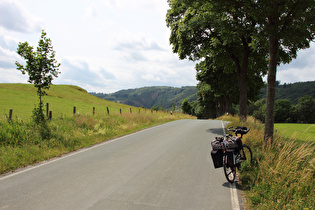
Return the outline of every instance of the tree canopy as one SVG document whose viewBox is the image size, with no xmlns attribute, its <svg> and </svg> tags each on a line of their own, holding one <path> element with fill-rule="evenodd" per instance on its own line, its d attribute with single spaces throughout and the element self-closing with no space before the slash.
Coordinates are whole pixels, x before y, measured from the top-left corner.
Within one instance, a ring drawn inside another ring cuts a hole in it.
<svg viewBox="0 0 315 210">
<path fill-rule="evenodd" d="M 174 53 L 178 53 L 180 59 L 187 58 L 194 61 L 199 61 L 210 60 L 216 64 L 220 70 L 216 73 L 233 73 L 237 80 L 238 85 L 230 88 L 239 88 L 239 94 L 240 112 L 241 118 L 246 119 L 248 95 L 247 88 L 247 75 L 262 75 L 266 73 L 266 53 L 264 46 L 265 43 L 260 42 L 255 38 L 257 33 L 253 20 L 247 19 L 245 15 L 242 11 L 244 7 L 235 8 L 234 5 L 226 4 L 225 1 L 211 1 L 201 0 L 197 1 L 191 0 L 170 0 L 169 3 L 170 8 L 167 13 L 167 26 L 171 29 L 170 42 L 172 44 Z M 209 65 L 212 63 L 208 62 L 203 64 Z"/>
</svg>

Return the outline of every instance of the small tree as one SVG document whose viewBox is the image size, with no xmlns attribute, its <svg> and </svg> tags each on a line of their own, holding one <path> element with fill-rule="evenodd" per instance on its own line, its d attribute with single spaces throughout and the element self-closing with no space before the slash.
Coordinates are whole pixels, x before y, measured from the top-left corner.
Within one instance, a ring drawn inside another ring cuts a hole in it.
<svg viewBox="0 0 315 210">
<path fill-rule="evenodd" d="M 299 121 L 301 122 L 308 123 L 314 123 L 315 121 L 315 99 L 311 96 L 305 96 L 301 98 L 300 98 L 296 107 L 297 112 Z"/>
<path fill-rule="evenodd" d="M 182 103 L 181 106 L 181 110 L 182 108 L 183 113 L 187 114 L 191 114 L 192 107 L 189 102 L 187 98 L 185 98 Z"/>
<path fill-rule="evenodd" d="M 46 94 L 44 90 L 49 88 L 52 83 L 53 77 L 58 77 L 60 64 L 55 59 L 55 53 L 52 46 L 50 39 L 46 37 L 46 34 L 44 30 L 42 30 L 42 34 L 38 44 L 37 50 L 35 52 L 33 47 L 26 42 L 22 43 L 20 42 L 18 46 L 17 53 L 27 61 L 25 66 L 16 61 L 17 70 L 21 71 L 23 75 L 27 72 L 29 76 L 28 82 L 33 84 L 37 89 L 37 94 L 39 97 L 39 102 L 38 107 L 35 107 L 33 116 L 36 123 L 39 124 L 45 121 L 43 110 L 43 106 L 42 97 Z"/>
<path fill-rule="evenodd" d="M 280 99 L 275 102 L 275 114 L 274 119 L 275 117 L 275 122 L 279 123 L 283 123 L 288 122 L 292 119 L 291 115 L 292 107 L 292 102 L 290 100 L 286 99 Z"/>
<path fill-rule="evenodd" d="M 253 116 L 257 119 L 264 123 L 265 121 L 266 104 L 266 99 L 262 99 L 256 102 L 255 103 L 256 110 L 253 111 Z"/>
</svg>

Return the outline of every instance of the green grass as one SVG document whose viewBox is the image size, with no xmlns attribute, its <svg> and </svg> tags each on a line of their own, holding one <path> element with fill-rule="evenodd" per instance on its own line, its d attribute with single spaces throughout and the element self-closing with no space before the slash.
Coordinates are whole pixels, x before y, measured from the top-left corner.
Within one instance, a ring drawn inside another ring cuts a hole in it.
<svg viewBox="0 0 315 210">
<path fill-rule="evenodd" d="M 275 125 L 275 129 L 277 133 L 279 133 L 284 136 L 288 138 L 293 138 L 302 141 L 314 141 L 315 143 L 315 124 L 301 124 L 281 123 L 276 123 Z"/>
<path fill-rule="evenodd" d="M 130 112 L 131 107 L 133 112 L 139 112 L 139 108 L 116 103 L 98 98 L 87 93 L 87 91 L 77 86 L 65 85 L 52 85 L 50 89 L 46 91 L 48 95 L 43 97 L 44 104 L 49 103 L 49 110 L 52 111 L 53 117 L 68 116 L 73 116 L 73 107 L 75 106 L 79 114 L 92 114 L 94 106 L 97 114 L 102 114 L 107 112 L 107 106 L 111 114 L 120 112 L 119 108 L 125 113 Z M 9 110 L 13 108 L 13 118 L 18 118 L 24 121 L 28 121 L 34 108 L 38 103 L 38 97 L 36 94 L 36 88 L 31 84 L 0 84 L 0 120 L 5 118 L 5 116 L 9 114 Z M 141 113 L 146 110 L 141 109 Z"/>
</svg>

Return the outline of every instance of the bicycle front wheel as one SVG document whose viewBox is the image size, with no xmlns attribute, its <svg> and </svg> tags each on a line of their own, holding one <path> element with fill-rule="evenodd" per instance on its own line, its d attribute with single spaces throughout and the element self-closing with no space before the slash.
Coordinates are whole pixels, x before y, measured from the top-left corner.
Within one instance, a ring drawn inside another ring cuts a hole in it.
<svg viewBox="0 0 315 210">
<path fill-rule="evenodd" d="M 243 147 L 240 153 L 241 153 L 241 159 L 242 167 L 244 167 L 249 166 L 252 162 L 253 161 L 251 148 L 248 145 L 244 144 L 243 143 Z"/>
<path fill-rule="evenodd" d="M 228 182 L 233 183 L 234 183 L 236 176 L 236 168 L 237 167 L 228 165 L 227 157 L 225 154 L 223 157 L 223 164 L 224 172 L 225 176 L 228 181 Z"/>
</svg>

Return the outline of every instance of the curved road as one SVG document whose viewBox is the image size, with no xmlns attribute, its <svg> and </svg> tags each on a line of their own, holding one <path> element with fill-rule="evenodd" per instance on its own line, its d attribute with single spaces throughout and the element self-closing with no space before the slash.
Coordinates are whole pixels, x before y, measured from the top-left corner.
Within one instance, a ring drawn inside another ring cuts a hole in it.
<svg viewBox="0 0 315 210">
<path fill-rule="evenodd" d="M 0 177 L 0 209 L 133 209 L 137 210 L 142 209 L 230 209 L 239 208 L 237 199 L 232 205 L 231 195 L 235 194 L 231 185 L 226 182 L 222 169 L 214 169 L 210 154 L 210 141 L 216 136 L 223 134 L 222 122 L 211 120 L 180 120 L 158 126 L 116 139 L 51 160 L 38 165 L 27 168 L 18 172 Z"/>
</svg>

